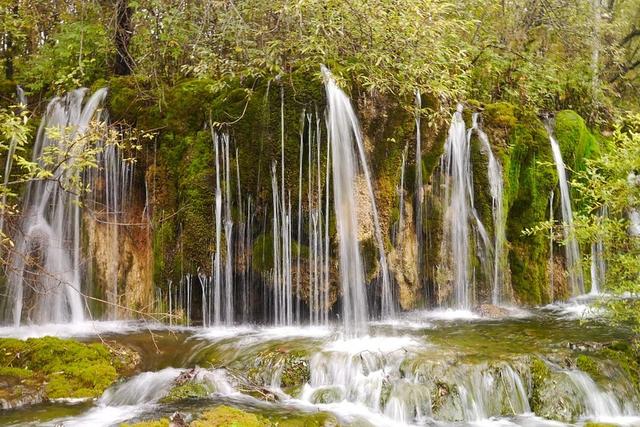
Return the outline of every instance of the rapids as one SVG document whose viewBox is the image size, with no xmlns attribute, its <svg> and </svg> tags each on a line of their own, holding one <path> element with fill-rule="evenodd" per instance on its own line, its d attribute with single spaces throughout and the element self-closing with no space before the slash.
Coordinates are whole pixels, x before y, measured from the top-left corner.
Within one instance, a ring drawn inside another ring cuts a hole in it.
<svg viewBox="0 0 640 427">
<path fill-rule="evenodd" d="M 1 412 L 1 425 L 110 425 L 169 416 L 178 410 L 190 420 L 207 408 L 225 404 L 267 416 L 287 417 L 296 414 L 327 412 L 341 425 L 404 426 L 414 425 L 433 426 L 457 425 L 538 426 L 584 425 L 588 421 L 604 421 L 624 425 L 640 425 L 640 399 L 623 368 L 598 356 L 598 348 L 630 338 L 630 331 L 609 328 L 591 316 L 588 304 L 571 303 L 530 310 L 510 309 L 503 318 L 486 318 L 469 312 L 450 310 L 408 312 L 394 319 L 368 323 L 368 336 L 347 337 L 335 323 L 327 327 L 261 327 L 257 326 L 193 328 L 126 322 L 86 323 L 84 328 L 62 330 L 54 325 L 11 327 L 0 329 L 0 335 L 24 338 L 49 334 L 71 335 L 82 341 L 114 341 L 134 349 L 142 356 L 139 373 L 107 390 L 99 399 L 91 402 L 63 401 L 44 403 L 34 407 Z M 194 381 L 203 385 L 207 394 L 198 400 L 164 401 L 180 375 L 195 367 Z M 582 354 L 594 358 L 606 375 L 595 377 L 581 369 L 573 361 Z M 248 384 L 256 385 L 273 399 L 260 398 Z"/>
</svg>

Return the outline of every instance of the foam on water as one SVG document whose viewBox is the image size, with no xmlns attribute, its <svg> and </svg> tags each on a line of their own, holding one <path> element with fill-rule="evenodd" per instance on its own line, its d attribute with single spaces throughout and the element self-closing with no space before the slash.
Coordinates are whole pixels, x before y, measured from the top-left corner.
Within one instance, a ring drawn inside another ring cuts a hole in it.
<svg viewBox="0 0 640 427">
<path fill-rule="evenodd" d="M 211 340 L 215 341 L 233 337 L 250 335 L 256 332 L 258 328 L 251 326 L 244 326 L 240 327 L 214 327 L 199 329 L 192 336 L 191 338 Z"/>
<path fill-rule="evenodd" d="M 58 323 L 34 325 L 27 325 L 16 327 L 10 326 L 0 327 L 0 337 L 6 337 L 22 339 L 37 338 L 47 336 L 52 336 L 64 338 L 75 337 L 92 336 L 102 334 L 124 334 L 133 332 L 147 328 L 150 329 L 157 329 L 159 325 L 155 324 L 146 324 L 139 322 L 117 321 L 85 321 L 87 322 L 56 324 Z"/>
<path fill-rule="evenodd" d="M 577 300 L 566 302 L 558 302 L 544 306 L 543 309 L 547 310 L 552 312 L 560 318 L 569 320 L 576 319 L 594 319 L 602 316 L 604 312 L 603 309 L 593 306 L 588 303 L 581 302 Z"/>
<path fill-rule="evenodd" d="M 420 317 L 431 320 L 451 321 L 460 320 L 478 320 L 483 318 L 479 315 L 469 310 L 453 309 L 435 309 L 437 310 L 426 311 L 420 312 Z"/>
<path fill-rule="evenodd" d="M 401 337 L 381 336 L 363 336 L 365 337 L 350 339 L 341 339 L 328 343 L 322 350 L 351 354 L 356 354 L 364 352 L 370 352 L 389 353 L 404 349 L 415 348 L 420 346 L 424 347 L 426 343 L 422 343 L 411 337 L 405 336 Z"/>
</svg>

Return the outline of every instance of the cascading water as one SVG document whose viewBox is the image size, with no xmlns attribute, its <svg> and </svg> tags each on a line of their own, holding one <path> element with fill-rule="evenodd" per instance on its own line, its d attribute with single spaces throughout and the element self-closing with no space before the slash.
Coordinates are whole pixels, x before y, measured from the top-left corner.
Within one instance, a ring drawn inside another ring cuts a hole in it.
<svg viewBox="0 0 640 427">
<path fill-rule="evenodd" d="M 234 292 L 234 281 L 233 270 L 234 256 L 233 219 L 231 213 L 231 182 L 230 139 L 228 133 L 219 133 L 211 129 L 214 148 L 216 179 L 214 216 L 215 214 L 215 251 L 212 255 L 212 264 L 213 280 L 208 280 L 208 284 L 213 283 L 213 290 L 205 287 L 203 297 L 210 300 L 207 305 L 209 313 L 203 313 L 203 323 L 206 318 L 205 326 L 211 325 L 233 324 L 235 315 L 233 298 Z M 223 251 L 222 236 L 224 230 L 225 244 Z M 223 256 L 224 250 L 224 272 L 222 267 Z M 239 183 L 239 171 L 236 177 Z"/>
<path fill-rule="evenodd" d="M 473 113 L 472 118 L 472 128 L 476 133 L 482 144 L 484 151 L 488 158 L 488 176 L 492 201 L 492 211 L 494 232 L 493 245 L 493 266 L 492 289 L 492 304 L 498 305 L 504 302 L 506 296 L 505 287 L 504 269 L 506 268 L 505 249 L 506 236 L 505 231 L 505 221 L 503 203 L 503 188 L 502 167 L 500 163 L 493 153 L 488 137 L 479 125 L 479 113 Z"/>
<path fill-rule="evenodd" d="M 38 323 L 81 322 L 84 318 L 84 306 L 81 294 L 82 267 L 81 262 L 81 210 L 79 196 L 65 190 L 58 184 L 82 179 L 79 171 L 65 167 L 56 169 L 51 180 L 34 181 L 29 184 L 24 200 L 21 234 L 14 236 L 16 247 L 10 257 L 7 276 L 9 309 L 14 323 L 17 327 L 23 321 Z M 55 147 L 62 150 L 57 161 L 70 165 L 78 155 L 83 145 L 69 143 L 84 138 L 92 120 L 96 119 L 99 108 L 107 94 L 106 88 L 97 91 L 82 105 L 87 89 L 78 89 L 62 97 L 56 97 L 49 104 L 38 131 L 32 159 L 46 169 L 42 159 L 43 154 Z"/>
<path fill-rule="evenodd" d="M 473 193 L 471 186 L 471 172 L 469 139 L 466 134 L 465 122 L 462 117 L 462 106 L 458 105 L 457 111 L 454 113 L 445 145 L 445 152 L 442 158 L 441 170 L 445 175 L 446 185 L 444 197 L 444 205 L 446 210 L 444 216 L 444 252 L 452 272 L 453 292 L 452 307 L 459 309 L 470 309 L 472 301 L 470 290 L 472 284 L 470 260 L 471 259 L 469 218 L 472 214 L 472 206 L 470 198 Z"/>
<path fill-rule="evenodd" d="M 597 240 L 591 244 L 591 268 L 590 266 L 591 284 L 590 295 L 599 295 L 605 283 L 606 274 L 606 270 L 604 244 L 602 236 L 599 236 Z M 602 206 L 599 211 L 599 215 L 598 216 L 600 221 L 605 220 L 608 214 L 606 206 Z"/>
<path fill-rule="evenodd" d="M 573 214 L 569 188 L 566 175 L 566 171 L 559 145 L 553 134 L 552 124 L 548 121 L 545 123 L 551 144 L 553 158 L 556 166 L 559 182 L 561 201 L 561 210 L 563 222 L 563 233 L 565 241 L 565 249 L 566 263 L 569 285 L 574 297 L 584 294 L 584 284 L 580 252 L 573 225 Z"/>
<path fill-rule="evenodd" d="M 368 313 L 362 260 L 358 240 L 358 222 L 355 192 L 356 174 L 356 157 L 353 147 L 354 137 L 359 147 L 362 143 L 358 122 L 348 98 L 337 86 L 329 70 L 322 66 L 322 72 L 324 77 L 327 101 L 328 119 L 327 118 L 328 136 L 332 151 L 334 202 L 339 243 L 339 259 L 340 279 L 342 294 L 343 322 L 346 335 L 355 335 L 365 333 Z M 372 203 L 375 213 L 375 201 L 372 196 Z M 364 163 L 363 168 L 368 171 Z"/>
<path fill-rule="evenodd" d="M 423 237 L 423 224 L 424 184 L 423 182 L 421 136 L 421 116 L 422 102 L 420 92 L 416 90 L 415 98 L 416 110 L 415 114 L 416 136 L 415 159 L 415 184 L 416 190 L 415 227 L 417 240 L 418 273 L 421 278 L 423 269 L 423 250 L 424 246 Z"/>
</svg>

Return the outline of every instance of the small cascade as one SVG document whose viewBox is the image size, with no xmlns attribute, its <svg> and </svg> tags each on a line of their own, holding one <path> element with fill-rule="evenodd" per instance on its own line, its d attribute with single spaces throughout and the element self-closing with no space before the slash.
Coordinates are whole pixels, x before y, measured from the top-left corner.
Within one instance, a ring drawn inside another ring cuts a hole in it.
<svg viewBox="0 0 640 427">
<path fill-rule="evenodd" d="M 7 188 L 13 164 L 14 156 L 18 142 L 18 141 L 14 136 L 9 144 L 9 148 L 7 152 L 3 180 L 3 187 Z M 7 193 L 3 192 L 0 198 L 0 238 L 4 232 L 5 212 L 5 208 L 7 200 Z M 17 85 L 16 94 L 19 108 L 26 108 L 27 100 L 23 89 Z"/>
<path fill-rule="evenodd" d="M 426 425 L 429 420 L 474 422 L 497 416 L 527 414 L 532 411 L 529 403 L 530 373 L 524 364 L 515 366 L 505 362 L 488 365 L 450 365 L 443 361 L 415 359 L 414 347 L 417 343 L 405 337 L 368 337 L 357 340 L 337 341 L 314 355 L 309 362 L 311 376 L 300 395 L 300 399 L 315 404 L 321 403 L 348 402 L 362 406 L 374 413 L 383 414 L 395 422 L 405 425 Z M 432 401 L 432 396 L 438 396 L 438 403 Z M 443 387 L 454 392 L 442 393 Z"/>
<path fill-rule="evenodd" d="M 567 370 L 566 374 L 575 387 L 579 398 L 583 407 L 582 410 L 582 415 L 588 417 L 607 418 L 624 416 L 625 415 L 634 415 L 632 405 L 624 405 L 618 400 L 614 394 L 603 390 L 599 387 L 589 375 L 579 370 Z"/>
<path fill-rule="evenodd" d="M 84 306 L 81 294 L 81 283 L 83 272 L 81 248 L 81 232 L 82 210 L 79 196 L 66 191 L 57 182 L 82 181 L 83 177 L 71 168 L 56 169 L 52 180 L 33 182 L 29 184 L 24 199 L 22 224 L 20 228 L 25 233 L 14 236 L 15 249 L 10 257 L 7 278 L 9 316 L 17 327 L 24 320 L 35 323 L 60 322 L 81 322 L 84 318 Z M 58 160 L 69 165 L 83 148 L 83 144 L 69 144 L 69 141 L 77 141 L 86 134 L 92 121 L 98 118 L 98 113 L 107 93 L 106 89 L 99 89 L 83 104 L 87 89 L 78 89 L 62 97 L 56 97 L 49 104 L 39 127 L 33 151 L 33 160 L 46 168 L 42 161 L 42 154 L 57 146 L 68 152 L 65 159 Z M 34 266 L 30 259 L 38 260 Z M 61 141 L 65 141 L 65 145 L 61 147 Z"/>
<path fill-rule="evenodd" d="M 462 117 L 462 106 L 458 105 L 457 111 L 454 113 L 445 145 L 445 152 L 441 160 L 441 170 L 445 177 L 444 206 L 446 210 L 444 216 L 444 237 L 443 244 L 446 256 L 453 274 L 453 298 L 451 302 L 452 306 L 458 309 L 471 309 L 472 297 L 470 290 L 472 285 L 471 274 L 471 256 L 469 219 L 472 215 L 472 205 L 471 198 L 473 194 L 472 188 L 469 139 L 466 133 L 465 123 Z"/>
<path fill-rule="evenodd" d="M 492 285 L 492 304 L 497 305 L 505 302 L 506 293 L 505 284 L 504 271 L 506 267 L 505 250 L 506 237 L 505 228 L 506 220 L 504 216 L 503 201 L 503 186 L 502 167 L 498 159 L 494 155 L 488 137 L 479 125 L 479 113 L 473 113 L 472 118 L 472 128 L 476 133 L 482 144 L 483 149 L 488 158 L 488 176 L 492 201 L 492 211 L 494 232 L 493 243 L 493 260 Z"/>
<path fill-rule="evenodd" d="M 547 122 L 546 126 L 551 145 L 553 157 L 555 163 L 559 181 L 561 200 L 561 210 L 563 222 L 563 231 L 565 242 L 565 253 L 569 284 L 573 296 L 578 296 L 584 294 L 584 284 L 580 252 L 573 225 L 573 214 L 569 188 L 566 175 L 566 171 L 559 145 L 553 134 L 553 130 L 551 124 Z"/>
<path fill-rule="evenodd" d="M 600 236 L 597 240 L 591 244 L 591 268 L 590 266 L 591 284 L 590 295 L 599 295 L 605 283 L 606 271 L 604 244 L 602 236 Z M 606 218 L 608 214 L 606 206 L 602 206 L 599 210 L 598 215 L 600 222 Z"/>
<path fill-rule="evenodd" d="M 362 260 L 358 243 L 358 222 L 355 189 L 357 161 L 353 146 L 354 138 L 357 145 L 360 161 L 370 198 L 375 231 L 375 239 L 378 247 L 382 281 L 381 303 L 382 317 L 393 316 L 394 307 L 384 247 L 369 170 L 366 159 L 362 137 L 357 117 L 346 94 L 338 88 L 329 70 L 323 66 L 322 71 L 324 77 L 328 108 L 327 126 L 332 155 L 334 194 L 334 201 L 339 242 L 339 256 L 340 278 L 343 301 L 343 320 L 347 336 L 364 332 L 368 315 L 366 294 L 364 288 L 364 277 Z"/>
<path fill-rule="evenodd" d="M 174 384 L 175 379 L 180 375 L 181 370 L 173 368 L 166 368 L 157 372 L 145 372 L 137 375 L 126 382 L 108 389 L 104 393 L 98 401 L 99 404 L 107 406 L 116 406 L 133 405 L 158 401 L 168 393 Z"/>
</svg>

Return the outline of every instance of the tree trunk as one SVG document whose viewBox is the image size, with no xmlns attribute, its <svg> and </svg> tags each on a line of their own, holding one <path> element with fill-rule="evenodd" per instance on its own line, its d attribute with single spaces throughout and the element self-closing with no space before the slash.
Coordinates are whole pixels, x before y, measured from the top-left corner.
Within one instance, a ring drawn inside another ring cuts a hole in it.
<svg viewBox="0 0 640 427">
<path fill-rule="evenodd" d="M 128 4 L 128 0 L 116 0 L 116 28 L 115 41 L 116 49 L 115 74 L 118 75 L 129 75 L 132 73 L 133 65 L 133 61 L 128 51 L 130 41 L 133 31 L 131 20 L 132 10 Z"/>
</svg>

